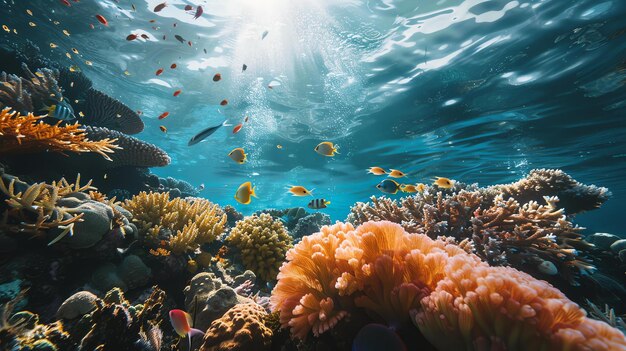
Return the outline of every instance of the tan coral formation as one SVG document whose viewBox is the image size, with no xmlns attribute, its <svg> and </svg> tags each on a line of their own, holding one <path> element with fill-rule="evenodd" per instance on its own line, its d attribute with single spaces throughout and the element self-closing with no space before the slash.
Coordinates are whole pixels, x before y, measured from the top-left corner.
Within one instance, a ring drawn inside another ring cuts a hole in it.
<svg viewBox="0 0 626 351">
<path fill-rule="evenodd" d="M 265 320 L 267 316 L 267 312 L 260 306 L 254 303 L 237 304 L 225 313 L 221 318 L 214 321 L 206 332 L 203 341 L 200 351 L 233 351 L 256 350 L 261 351 L 268 350 L 271 345 L 272 334 L 272 330 L 265 325 Z"/>
<path fill-rule="evenodd" d="M 160 241 L 159 236 L 164 232 L 170 236 L 166 249 L 177 255 L 196 250 L 200 245 L 211 242 L 223 233 L 226 220 L 226 216 L 218 205 L 214 204 L 207 200 L 198 198 L 190 199 L 175 198 L 170 200 L 170 193 L 143 192 L 126 201 L 121 205 L 133 215 L 133 221 L 137 226 L 143 239 L 148 246 L 153 246 Z"/>
<path fill-rule="evenodd" d="M 272 292 L 271 305 L 273 311 L 279 311 L 282 328 L 290 328 L 293 336 L 304 340 L 311 331 L 315 337 L 335 327 L 344 318 L 362 309 L 376 320 L 383 320 L 389 325 L 399 327 L 411 317 L 429 341 L 441 350 L 487 350 L 491 349 L 524 350 L 529 345 L 538 350 L 626 350 L 626 339 L 622 333 L 604 323 L 586 318 L 584 311 L 545 281 L 538 280 L 513 268 L 491 267 L 475 255 L 466 253 L 463 249 L 440 239 L 434 240 L 425 235 L 408 233 L 394 222 L 367 222 L 355 229 L 352 225 L 340 223 L 322 228 L 321 232 L 306 237 L 287 253 L 287 263 L 281 267 L 277 284 Z"/>
<path fill-rule="evenodd" d="M 237 222 L 227 238 L 228 243 L 238 248 L 241 252 L 241 258 L 245 268 L 254 272 L 257 276 L 266 281 L 273 281 L 278 273 L 278 269 L 284 260 L 285 254 L 292 246 L 293 240 L 280 220 L 274 218 L 268 214 L 261 214 L 247 217 Z"/>
</svg>

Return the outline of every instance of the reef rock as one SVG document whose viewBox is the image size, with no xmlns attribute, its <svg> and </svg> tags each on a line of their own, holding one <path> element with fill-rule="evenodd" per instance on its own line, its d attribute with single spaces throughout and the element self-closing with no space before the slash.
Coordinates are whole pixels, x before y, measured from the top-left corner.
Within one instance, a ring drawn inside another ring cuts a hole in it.
<svg viewBox="0 0 626 351">
<path fill-rule="evenodd" d="M 101 291 L 107 291 L 116 287 L 124 291 L 135 289 L 144 286 L 150 282 L 151 276 L 151 271 L 137 255 L 130 255 L 125 257 L 123 261 L 117 266 L 111 263 L 107 263 L 99 268 L 92 274 L 91 283 L 95 288 Z"/>
<path fill-rule="evenodd" d="M 59 308 L 56 313 L 57 317 L 67 319 L 73 319 L 81 316 L 88 313 L 90 311 L 95 307 L 95 301 L 98 297 L 96 295 L 90 292 L 86 291 L 79 291 L 68 298 L 63 302 Z"/>
<path fill-rule="evenodd" d="M 626 250 L 626 239 L 621 239 L 612 243 L 610 246 L 611 251 L 618 253 L 622 251 L 622 250 Z"/>
<path fill-rule="evenodd" d="M 595 233 L 585 238 L 586 241 L 595 245 L 598 249 L 608 250 L 612 244 L 620 239 L 620 237 L 616 235 L 608 233 Z"/>
<path fill-rule="evenodd" d="M 93 247 L 97 242 L 101 240 L 104 235 L 110 231 L 112 222 L 114 218 L 114 213 L 111 207 L 104 203 L 91 200 L 82 200 L 76 197 L 69 197 L 58 200 L 58 205 L 66 207 L 83 214 L 82 221 L 77 221 L 74 226 L 74 235 L 65 237 L 62 242 L 67 243 L 71 248 L 78 249 Z"/>
<path fill-rule="evenodd" d="M 256 350 L 261 351 L 270 349 L 271 344 L 272 334 L 272 330 L 265 325 L 264 321 L 267 316 L 266 311 L 260 306 L 254 303 L 248 304 L 240 304 L 236 305 L 230 309 L 219 319 L 212 322 L 208 330 L 206 331 L 200 351 L 233 351 Z"/>
</svg>

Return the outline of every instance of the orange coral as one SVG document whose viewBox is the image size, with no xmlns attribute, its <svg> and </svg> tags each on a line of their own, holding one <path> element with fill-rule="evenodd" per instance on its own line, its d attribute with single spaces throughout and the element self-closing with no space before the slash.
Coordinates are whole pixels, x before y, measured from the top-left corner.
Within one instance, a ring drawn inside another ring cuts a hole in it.
<svg viewBox="0 0 626 351">
<path fill-rule="evenodd" d="M 311 331 L 316 336 L 332 328 L 348 315 L 362 309 L 375 319 L 386 321 L 390 326 L 401 327 L 413 316 L 419 328 L 432 343 L 441 350 L 519 350 L 523 349 L 552 350 L 626 350 L 626 338 L 617 330 L 603 323 L 586 319 L 584 311 L 549 284 L 512 268 L 492 267 L 455 245 L 439 239 L 434 240 L 423 234 L 409 234 L 397 224 L 389 222 L 368 222 L 355 229 L 352 225 L 339 223 L 333 226 L 322 228 L 321 232 L 306 237 L 287 253 L 287 262 L 282 266 L 270 300 L 273 311 L 279 311 L 282 328 L 289 327 L 296 338 L 304 339 Z"/>
<path fill-rule="evenodd" d="M 76 152 L 94 152 L 102 155 L 105 159 L 110 160 L 108 154 L 119 148 L 115 143 L 117 139 L 104 139 L 97 141 L 92 141 L 88 139 L 85 132 L 78 123 L 70 124 L 61 126 L 61 121 L 54 125 L 49 125 L 40 120 L 46 116 L 35 116 L 31 113 L 24 115 L 5 107 L 0 113 L 0 153 L 20 153 L 44 151 L 48 150 L 63 153 L 67 151 Z"/>
</svg>

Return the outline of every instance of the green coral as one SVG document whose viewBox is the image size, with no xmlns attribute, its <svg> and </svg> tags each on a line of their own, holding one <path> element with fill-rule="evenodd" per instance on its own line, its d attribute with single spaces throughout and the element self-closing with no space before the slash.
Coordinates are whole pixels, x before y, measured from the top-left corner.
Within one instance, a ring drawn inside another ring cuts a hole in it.
<svg viewBox="0 0 626 351">
<path fill-rule="evenodd" d="M 280 220 L 275 220 L 270 214 L 260 214 L 251 216 L 237 222 L 227 239 L 228 243 L 238 248 L 241 252 L 241 258 L 246 269 L 252 270 L 256 275 L 265 281 L 271 281 L 275 280 L 280 266 L 285 259 L 286 252 L 292 247 L 293 240 L 290 236 Z"/>
</svg>

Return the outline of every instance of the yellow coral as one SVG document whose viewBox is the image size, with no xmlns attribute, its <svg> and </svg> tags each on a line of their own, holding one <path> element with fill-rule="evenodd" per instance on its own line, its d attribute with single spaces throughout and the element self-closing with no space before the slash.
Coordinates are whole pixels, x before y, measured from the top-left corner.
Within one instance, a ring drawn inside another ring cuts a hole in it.
<svg viewBox="0 0 626 351">
<path fill-rule="evenodd" d="M 117 139 L 104 139 L 97 141 L 90 141 L 79 123 L 69 124 L 61 126 L 61 121 L 54 125 L 49 125 L 40 120 L 46 116 L 35 117 L 32 113 L 24 115 L 5 107 L 0 113 L 0 153 L 4 154 L 13 153 L 21 153 L 47 151 L 53 151 L 63 153 L 67 151 L 74 152 L 94 152 L 102 155 L 105 159 L 110 160 L 108 154 L 119 148 L 115 143 Z"/>
<path fill-rule="evenodd" d="M 122 207 L 132 213 L 134 222 L 147 242 L 158 242 L 158 233 L 165 229 L 172 233 L 168 249 L 175 254 L 181 254 L 187 251 L 193 251 L 201 245 L 212 241 L 223 232 L 227 217 L 218 206 L 205 199 L 195 198 L 191 200 L 178 198 L 170 199 L 169 193 L 150 193 L 142 192 L 123 203 Z"/>
<path fill-rule="evenodd" d="M 262 214 L 258 216 L 254 215 L 237 222 L 227 239 L 228 242 L 238 248 L 241 252 L 241 256 L 245 268 L 254 271 L 257 276 L 266 281 L 271 281 L 275 279 L 279 268 L 284 260 L 286 252 L 292 247 L 292 239 L 280 220 L 274 220 L 272 216 L 268 214 Z"/>
</svg>

